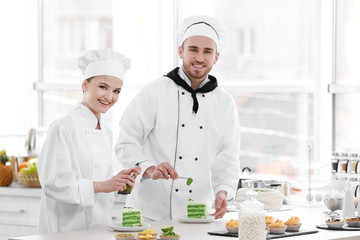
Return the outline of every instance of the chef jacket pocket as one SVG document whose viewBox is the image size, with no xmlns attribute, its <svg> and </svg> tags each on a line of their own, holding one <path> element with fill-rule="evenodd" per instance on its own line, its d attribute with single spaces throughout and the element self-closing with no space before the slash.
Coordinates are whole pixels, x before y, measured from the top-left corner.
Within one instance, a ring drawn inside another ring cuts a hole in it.
<svg viewBox="0 0 360 240">
<path fill-rule="evenodd" d="M 58 221 L 58 228 L 60 232 L 71 231 L 85 229 L 87 228 L 86 213 L 86 207 L 81 206 L 76 204 L 67 204 L 61 203 L 57 205 Z"/>
</svg>

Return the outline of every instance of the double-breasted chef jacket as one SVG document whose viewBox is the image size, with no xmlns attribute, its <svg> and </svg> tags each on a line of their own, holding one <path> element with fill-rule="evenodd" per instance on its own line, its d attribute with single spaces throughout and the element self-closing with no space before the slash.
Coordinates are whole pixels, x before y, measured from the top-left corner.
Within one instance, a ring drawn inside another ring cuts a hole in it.
<svg viewBox="0 0 360 240">
<path fill-rule="evenodd" d="M 43 234 L 93 228 L 108 225 L 111 220 L 111 212 L 114 194 L 108 193 L 94 193 L 93 186 L 93 181 L 104 181 L 109 179 L 113 176 L 112 158 L 113 154 L 112 149 L 112 133 L 87 107 L 82 104 L 78 104 L 72 112 L 64 117 L 52 123 L 49 130 L 37 164 L 42 190 L 40 212 L 38 227 L 38 233 Z M 99 120 L 101 130 L 95 130 Z"/>
<path fill-rule="evenodd" d="M 196 94 L 199 106 L 196 114 L 193 110 L 194 100 L 189 92 L 168 77 L 165 76 L 150 83 L 134 98 L 125 111 L 120 122 L 120 133 L 115 148 L 116 155 L 124 167 L 132 167 L 139 162 L 143 172 L 152 165 L 156 166 L 163 162 L 169 162 L 181 177 L 192 177 L 193 183 L 188 186 L 185 179 L 181 178 L 174 180 L 152 180 L 139 176 L 132 192 L 127 199 L 127 205 L 141 209 L 144 217 L 157 220 L 186 218 L 187 214 L 186 204 L 189 199 L 206 203 L 209 211 L 215 194 L 221 190 L 227 191 L 229 200 L 235 196 L 239 175 L 240 127 L 236 107 L 233 97 L 220 86 L 209 92 Z M 177 71 L 180 77 L 191 83 L 181 68 Z"/>
</svg>

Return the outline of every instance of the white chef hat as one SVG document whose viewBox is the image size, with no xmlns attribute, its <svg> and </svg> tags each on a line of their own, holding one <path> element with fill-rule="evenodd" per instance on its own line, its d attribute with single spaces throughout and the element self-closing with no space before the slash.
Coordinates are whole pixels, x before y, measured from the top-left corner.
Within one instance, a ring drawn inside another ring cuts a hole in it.
<svg viewBox="0 0 360 240">
<path fill-rule="evenodd" d="M 196 16 L 192 16 L 185 19 L 180 26 L 178 30 L 178 34 L 179 46 L 188 38 L 192 36 L 205 36 L 210 38 L 216 43 L 218 51 L 224 47 L 225 35 L 225 30 L 221 24 L 214 18 L 209 16 L 203 15 Z"/>
<path fill-rule="evenodd" d="M 96 50 L 90 50 L 83 54 L 78 60 L 78 65 L 82 72 L 85 79 L 96 76 L 103 75 L 107 75 L 116 77 L 124 81 L 124 75 L 126 71 L 130 68 L 131 64 L 130 59 L 121 54 L 116 52 L 111 49 L 100 49 Z"/>
</svg>

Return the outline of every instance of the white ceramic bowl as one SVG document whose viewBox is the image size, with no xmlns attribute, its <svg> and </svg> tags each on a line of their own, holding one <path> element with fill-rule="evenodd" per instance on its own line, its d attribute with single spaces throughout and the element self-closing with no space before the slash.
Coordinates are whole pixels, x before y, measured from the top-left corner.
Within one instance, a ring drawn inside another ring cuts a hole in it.
<svg viewBox="0 0 360 240">
<path fill-rule="evenodd" d="M 345 220 L 347 221 L 346 222 L 348 226 L 353 227 L 360 227 L 360 219 L 356 220 L 349 218 Z"/>
<path fill-rule="evenodd" d="M 284 227 L 279 227 L 275 228 L 269 227 L 270 234 L 271 233 L 276 234 L 280 234 L 284 233 L 287 227 L 286 226 Z"/>
<path fill-rule="evenodd" d="M 301 226 L 301 224 L 297 225 L 285 225 L 287 226 L 286 231 L 289 232 L 295 232 L 299 231 L 299 230 Z"/>
<path fill-rule="evenodd" d="M 234 227 L 226 226 L 227 231 L 231 233 L 238 233 L 238 227 Z"/>
<path fill-rule="evenodd" d="M 338 222 L 340 221 L 336 222 L 330 222 L 326 221 L 326 225 L 327 224 L 329 228 L 338 229 L 342 228 L 345 222 L 344 221 Z"/>
</svg>

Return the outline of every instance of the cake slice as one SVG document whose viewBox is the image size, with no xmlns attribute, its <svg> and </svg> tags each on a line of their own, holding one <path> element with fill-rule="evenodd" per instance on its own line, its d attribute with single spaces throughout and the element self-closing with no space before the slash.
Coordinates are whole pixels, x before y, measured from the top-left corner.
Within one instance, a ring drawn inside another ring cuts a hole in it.
<svg viewBox="0 0 360 240">
<path fill-rule="evenodd" d="M 137 209 L 130 207 L 125 207 L 123 208 L 122 219 L 122 224 L 124 227 L 128 227 L 143 226 L 143 220 L 141 211 Z"/>
<path fill-rule="evenodd" d="M 206 217 L 206 206 L 204 203 L 193 201 L 192 199 L 189 199 L 188 203 L 187 201 L 187 217 L 190 218 L 205 219 Z"/>
</svg>

